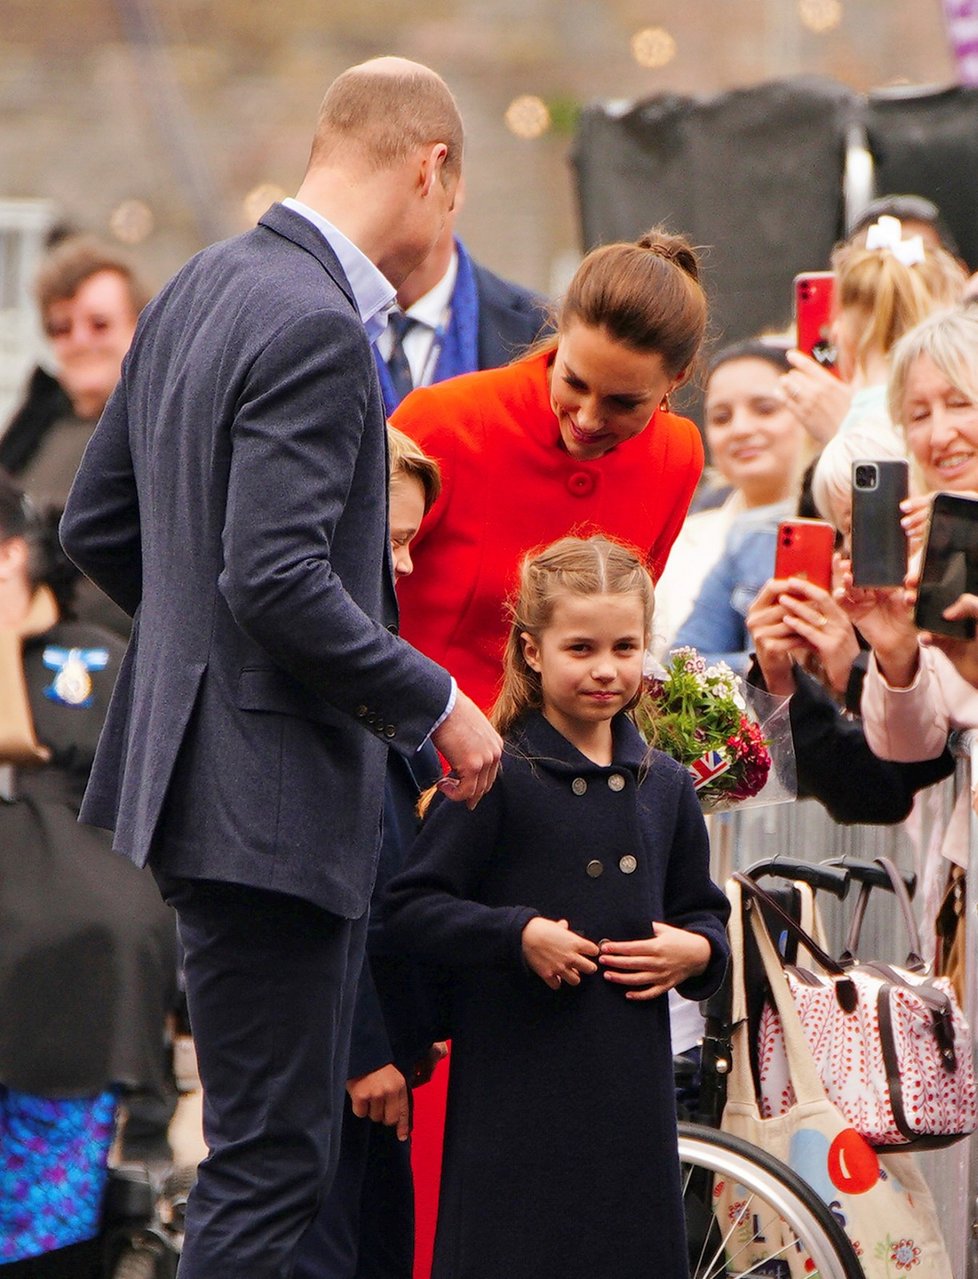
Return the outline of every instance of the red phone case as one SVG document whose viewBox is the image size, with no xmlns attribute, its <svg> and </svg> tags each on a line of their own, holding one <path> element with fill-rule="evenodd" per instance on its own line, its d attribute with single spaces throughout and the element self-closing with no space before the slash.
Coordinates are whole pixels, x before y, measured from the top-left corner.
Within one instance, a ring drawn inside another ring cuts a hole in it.
<svg viewBox="0 0 978 1279">
<path fill-rule="evenodd" d="M 794 301 L 797 348 L 814 359 L 824 367 L 835 370 L 835 353 L 829 337 L 834 289 L 834 276 L 832 272 L 821 271 L 798 274 L 794 279 Z"/>
<path fill-rule="evenodd" d="M 775 563 L 775 578 L 782 579 L 793 577 L 806 579 L 826 590 L 831 590 L 832 580 L 832 560 L 835 538 L 835 531 L 832 525 L 825 521 L 799 518 L 782 522 L 778 527 Z"/>
</svg>

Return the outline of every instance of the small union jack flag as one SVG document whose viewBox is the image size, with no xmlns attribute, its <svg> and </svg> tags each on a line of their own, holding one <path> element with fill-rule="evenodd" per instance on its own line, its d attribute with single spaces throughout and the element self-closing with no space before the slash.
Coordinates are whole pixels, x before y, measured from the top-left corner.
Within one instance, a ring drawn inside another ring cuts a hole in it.
<svg viewBox="0 0 978 1279">
<path fill-rule="evenodd" d="M 694 787 L 697 791 L 719 776 L 726 772 L 731 766 L 730 761 L 719 750 L 710 750 L 687 766 L 688 770 L 694 781 Z"/>
</svg>

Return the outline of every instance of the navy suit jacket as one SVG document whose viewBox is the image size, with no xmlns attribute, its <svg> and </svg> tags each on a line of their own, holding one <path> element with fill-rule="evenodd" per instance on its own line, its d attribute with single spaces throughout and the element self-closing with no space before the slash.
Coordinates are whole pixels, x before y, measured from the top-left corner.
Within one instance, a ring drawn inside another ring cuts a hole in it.
<svg viewBox="0 0 978 1279">
<path fill-rule="evenodd" d="M 495 368 L 508 364 L 528 347 L 549 327 L 550 319 L 546 304 L 538 295 L 496 275 L 485 267 L 472 261 L 479 303 L 478 344 L 479 369 Z"/>
<path fill-rule="evenodd" d="M 63 518 L 62 539 L 70 558 L 136 620 L 81 810 L 83 820 L 115 829 L 116 848 L 169 874 L 224 880 L 297 895 L 348 918 L 366 910 L 375 870 L 388 746 L 412 755 L 448 703 L 450 676 L 397 637 L 387 515 L 387 458 L 384 416 L 370 346 L 344 273 L 322 235 L 298 213 L 275 205 L 251 232 L 204 250 L 187 264 L 144 311 L 120 381 L 88 446 Z"/>
</svg>

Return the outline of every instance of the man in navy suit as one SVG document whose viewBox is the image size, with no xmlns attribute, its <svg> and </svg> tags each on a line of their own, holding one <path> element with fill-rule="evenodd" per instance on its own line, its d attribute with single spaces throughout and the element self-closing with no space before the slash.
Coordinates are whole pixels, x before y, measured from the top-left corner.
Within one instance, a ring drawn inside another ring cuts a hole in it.
<svg viewBox="0 0 978 1279">
<path fill-rule="evenodd" d="M 205 1096 L 205 1136 L 210 1150 L 190 1201 L 180 1279 L 286 1279 L 299 1241 L 332 1174 L 348 1053 L 350 1016 L 377 856 L 387 747 L 410 757 L 429 739 L 450 763 L 452 798 L 475 804 L 494 781 L 502 742 L 450 675 L 398 638 L 387 525 L 387 463 L 384 414 L 369 341 L 381 331 L 397 286 L 428 253 L 449 215 L 461 165 L 462 130 L 454 100 L 439 76 L 419 65 L 385 57 L 348 70 L 334 82 L 321 105 L 308 168 L 296 198 L 269 210 L 253 231 L 205 250 L 184 267 L 144 311 L 120 381 L 87 448 L 61 524 L 65 548 L 81 569 L 134 617 L 132 639 L 112 700 L 82 813 L 84 820 L 114 828 L 116 849 L 151 868 L 177 913 L 184 950 L 189 1009 Z"/>
<path fill-rule="evenodd" d="M 474 260 L 454 232 L 454 222 L 462 202 L 461 182 L 454 209 L 430 253 L 397 291 L 398 314 L 374 348 L 387 414 L 391 414 L 410 390 L 465 373 L 506 365 L 529 347 L 551 325 L 547 302 L 527 289 L 502 278 Z"/>
</svg>

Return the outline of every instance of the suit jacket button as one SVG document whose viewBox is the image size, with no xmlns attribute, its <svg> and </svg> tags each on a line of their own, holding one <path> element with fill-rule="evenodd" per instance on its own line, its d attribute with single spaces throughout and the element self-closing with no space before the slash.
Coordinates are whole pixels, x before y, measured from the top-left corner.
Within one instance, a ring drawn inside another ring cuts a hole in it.
<svg viewBox="0 0 978 1279">
<path fill-rule="evenodd" d="M 573 793 L 578 796 L 583 796 L 587 790 L 587 783 L 585 779 L 577 776 L 572 782 L 571 787 Z"/>
<path fill-rule="evenodd" d="M 398 625 L 394 624 L 389 624 L 386 628 L 391 634 L 397 636 L 399 633 L 399 629 Z"/>
<path fill-rule="evenodd" d="M 614 792 L 619 792 L 623 790 L 625 786 L 625 780 L 623 776 L 619 774 L 611 774 L 608 779 L 608 787 Z"/>
<path fill-rule="evenodd" d="M 361 705 L 356 708 L 356 712 L 355 712 L 358 717 L 363 718 L 367 715 L 368 709 L 365 705 Z"/>
<path fill-rule="evenodd" d="M 635 856 L 629 854 L 621 857 L 619 863 L 619 867 L 622 873 L 628 875 L 632 874 L 637 869 L 637 860 Z"/>
<path fill-rule="evenodd" d="M 588 877 L 595 878 L 599 877 L 603 872 L 604 868 L 602 862 L 597 859 L 592 859 L 586 865 L 585 870 Z"/>
<path fill-rule="evenodd" d="M 385 736 L 389 738 L 393 738 L 396 734 L 396 727 L 392 725 L 387 725 L 384 729 Z"/>
</svg>

